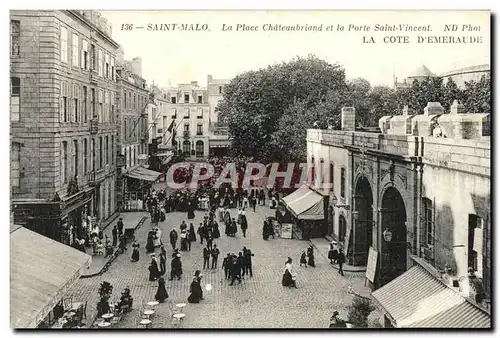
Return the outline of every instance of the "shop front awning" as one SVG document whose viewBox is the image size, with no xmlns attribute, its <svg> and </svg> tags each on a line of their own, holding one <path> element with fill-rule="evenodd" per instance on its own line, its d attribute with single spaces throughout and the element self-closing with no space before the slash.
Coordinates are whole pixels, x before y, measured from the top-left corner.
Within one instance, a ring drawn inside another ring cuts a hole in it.
<svg viewBox="0 0 500 338">
<path fill-rule="evenodd" d="M 138 167 L 124 174 L 125 176 L 136 179 L 152 182 L 156 181 L 158 178 L 162 173 L 150 170 L 143 167 Z"/>
<path fill-rule="evenodd" d="M 456 292 L 437 279 L 423 267 L 417 264 L 402 275 L 371 294 L 382 310 L 391 320 L 394 326 L 400 328 L 404 327 L 423 328 L 491 328 L 491 322 L 490 315 L 478 307 L 470 303 Z"/>
<path fill-rule="evenodd" d="M 323 197 L 317 193 L 313 190 L 307 187 L 302 187 L 297 190 L 291 194 L 283 198 L 282 200 L 289 211 L 297 218 L 301 220 L 320 220 L 324 219 L 324 208 Z"/>
<path fill-rule="evenodd" d="M 82 270 L 90 264 L 92 258 L 85 253 L 19 226 L 12 226 L 10 236 L 10 315 L 12 328 L 36 328 L 38 325 L 64 296 L 80 275 Z"/>
</svg>

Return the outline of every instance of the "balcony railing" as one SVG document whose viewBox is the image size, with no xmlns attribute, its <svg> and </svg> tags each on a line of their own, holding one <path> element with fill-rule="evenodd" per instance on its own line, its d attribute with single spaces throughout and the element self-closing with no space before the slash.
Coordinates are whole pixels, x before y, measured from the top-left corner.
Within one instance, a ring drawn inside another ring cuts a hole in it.
<svg viewBox="0 0 500 338">
<path fill-rule="evenodd" d="M 97 170 L 88 172 L 87 175 L 87 181 L 89 185 L 90 186 L 94 186 L 103 181 L 106 175 L 105 169 L 104 168 Z"/>
<path fill-rule="evenodd" d="M 99 127 L 99 123 L 98 119 L 95 118 L 90 120 L 90 134 L 97 134 Z"/>
</svg>

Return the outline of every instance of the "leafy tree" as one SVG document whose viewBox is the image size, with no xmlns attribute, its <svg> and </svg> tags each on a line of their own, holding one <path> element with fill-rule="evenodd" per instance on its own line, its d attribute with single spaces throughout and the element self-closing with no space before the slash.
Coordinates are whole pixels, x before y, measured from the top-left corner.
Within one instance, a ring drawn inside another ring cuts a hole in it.
<svg viewBox="0 0 500 338">
<path fill-rule="evenodd" d="M 223 101 L 217 108 L 220 112 L 221 116 L 227 120 L 233 151 L 237 154 L 258 157 L 270 152 L 276 146 L 281 147 L 282 145 L 273 145 L 272 141 L 277 139 L 273 135 L 279 127 L 279 121 L 285 114 L 293 112 L 288 108 L 300 102 L 303 107 L 309 109 L 325 101 L 329 91 L 343 92 L 345 85 L 345 72 L 340 66 L 330 64 L 313 56 L 305 58 L 298 58 L 286 63 L 277 64 L 255 71 L 246 72 L 234 78 L 225 88 Z"/>
<path fill-rule="evenodd" d="M 452 77 L 448 78 L 446 84 L 444 85 L 443 92 L 443 101 L 441 102 L 446 111 L 449 111 L 450 108 L 453 103 L 454 99 L 455 100 L 463 101 L 464 97 L 463 96 L 463 91 L 459 89 L 455 82 L 450 78 Z"/>
<path fill-rule="evenodd" d="M 463 103 L 468 113 L 491 113 L 491 78 L 483 76 L 478 82 L 474 81 L 466 82 L 465 87 L 463 91 Z"/>
<path fill-rule="evenodd" d="M 368 97 L 368 105 L 370 112 L 366 118 L 364 122 L 366 126 L 378 126 L 378 120 L 384 116 L 401 114 L 402 106 L 400 109 L 397 98 L 397 93 L 395 90 L 385 86 L 377 86 L 373 87 Z"/>
<path fill-rule="evenodd" d="M 371 91 L 371 86 L 369 82 L 365 79 L 361 78 L 358 78 L 348 81 L 347 89 L 348 91 L 348 95 L 346 99 L 346 105 L 354 107 L 356 111 L 356 124 L 358 125 L 369 126 L 364 123 L 369 122 L 369 114 L 370 110 L 369 101 L 369 95 Z"/>
<path fill-rule="evenodd" d="M 307 102 L 299 101 L 289 107 L 279 121 L 277 130 L 273 135 L 273 141 L 270 150 L 278 154 L 279 158 L 298 161 L 304 161 L 306 158 L 306 145 L 307 129 L 312 128 L 315 122 L 319 122 L 320 125 L 330 125 L 340 130 L 341 119 L 340 112 L 345 100 L 346 91 L 329 91 L 326 95 L 325 100 L 313 107 L 307 109 Z"/>
</svg>

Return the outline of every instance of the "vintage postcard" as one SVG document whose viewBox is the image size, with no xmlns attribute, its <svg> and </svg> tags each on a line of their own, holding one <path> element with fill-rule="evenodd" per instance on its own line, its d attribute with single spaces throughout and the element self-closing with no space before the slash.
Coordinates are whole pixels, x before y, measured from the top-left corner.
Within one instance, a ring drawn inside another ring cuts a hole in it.
<svg viewBox="0 0 500 338">
<path fill-rule="evenodd" d="M 10 10 L 10 322 L 12 328 L 47 329 L 276 329 L 491 328 L 492 267 L 491 262 L 491 13 L 487 10 L 344 10 L 290 11 L 184 10 L 131 11 L 54 9 L 48 10 Z"/>
</svg>

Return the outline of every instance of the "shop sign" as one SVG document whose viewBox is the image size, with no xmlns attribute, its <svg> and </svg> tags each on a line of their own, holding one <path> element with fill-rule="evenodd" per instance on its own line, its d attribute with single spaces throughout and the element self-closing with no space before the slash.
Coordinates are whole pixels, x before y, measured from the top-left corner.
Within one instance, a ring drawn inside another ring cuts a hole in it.
<svg viewBox="0 0 500 338">
<path fill-rule="evenodd" d="M 292 231 L 293 225 L 290 223 L 283 223 L 281 227 L 281 238 L 293 239 L 292 238 Z"/>
</svg>

